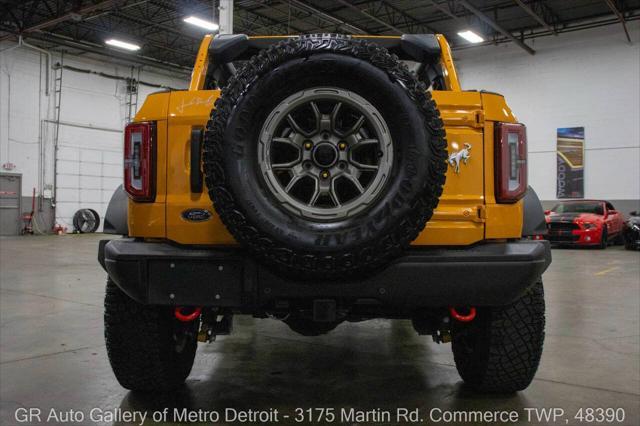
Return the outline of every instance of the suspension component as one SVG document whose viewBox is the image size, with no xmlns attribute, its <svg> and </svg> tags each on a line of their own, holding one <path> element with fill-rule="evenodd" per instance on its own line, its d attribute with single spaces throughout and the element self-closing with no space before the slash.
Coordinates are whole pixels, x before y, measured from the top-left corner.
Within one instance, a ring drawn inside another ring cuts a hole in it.
<svg viewBox="0 0 640 426">
<path fill-rule="evenodd" d="M 231 334 L 233 326 L 233 314 L 231 310 L 222 308 L 211 308 L 202 312 L 202 319 L 198 335 L 198 342 L 211 342 L 215 341 L 217 336 L 222 335 L 227 335 Z"/>
</svg>

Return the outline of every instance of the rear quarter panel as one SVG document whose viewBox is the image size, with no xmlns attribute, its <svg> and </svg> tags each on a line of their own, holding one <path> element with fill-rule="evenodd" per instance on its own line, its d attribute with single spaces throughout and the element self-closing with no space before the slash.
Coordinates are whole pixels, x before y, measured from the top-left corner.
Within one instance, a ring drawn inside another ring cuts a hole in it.
<svg viewBox="0 0 640 426">
<path fill-rule="evenodd" d="M 485 239 L 499 239 L 518 238 L 522 235 L 523 213 L 523 200 L 511 204 L 497 204 L 495 197 L 494 153 L 494 126 L 496 122 L 502 122 L 517 123 L 517 119 L 507 104 L 504 97 L 496 93 L 481 93 L 485 120 L 484 133 L 484 153 L 486 165 L 485 188 Z"/>
<path fill-rule="evenodd" d="M 155 141 L 156 147 L 156 196 L 153 203 L 136 203 L 130 200 L 128 204 L 128 219 L 129 235 L 134 236 L 162 238 L 166 232 L 166 181 L 167 153 L 167 117 L 170 92 L 162 92 L 149 95 L 136 116 L 135 121 L 156 121 L 156 129 Z"/>
<path fill-rule="evenodd" d="M 225 245 L 236 244 L 233 238 L 222 223 L 214 210 L 205 184 L 201 193 L 192 193 L 190 189 L 190 144 L 191 130 L 193 126 L 205 127 L 213 104 L 220 94 L 220 90 L 210 90 L 206 91 L 181 91 L 172 93 L 169 101 L 168 112 L 168 134 L 167 155 L 170 160 L 167 165 L 166 204 L 167 229 L 166 238 L 184 244 L 208 244 Z M 212 214 L 211 219 L 203 222 L 192 222 L 183 218 L 182 214 L 186 209 L 208 209 Z"/>
<path fill-rule="evenodd" d="M 484 221 L 480 215 L 484 200 L 484 168 L 482 106 L 480 93 L 471 92 L 434 91 L 433 95 L 445 125 L 449 154 L 459 152 L 467 143 L 471 146 L 469 159 L 467 164 L 460 163 L 460 170 L 457 174 L 452 166 L 448 167 L 445 186 L 436 211 L 424 230 L 413 243 L 413 245 L 466 245 L 482 240 L 484 236 Z"/>
</svg>

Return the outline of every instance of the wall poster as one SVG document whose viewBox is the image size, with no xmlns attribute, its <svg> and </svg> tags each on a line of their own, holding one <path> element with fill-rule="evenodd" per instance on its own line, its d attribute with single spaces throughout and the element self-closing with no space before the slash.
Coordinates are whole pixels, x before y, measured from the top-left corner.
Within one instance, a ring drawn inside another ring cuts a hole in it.
<svg viewBox="0 0 640 426">
<path fill-rule="evenodd" d="M 569 128 L 557 128 L 557 199 L 575 198 L 584 198 L 584 127 L 573 127 Z"/>
</svg>

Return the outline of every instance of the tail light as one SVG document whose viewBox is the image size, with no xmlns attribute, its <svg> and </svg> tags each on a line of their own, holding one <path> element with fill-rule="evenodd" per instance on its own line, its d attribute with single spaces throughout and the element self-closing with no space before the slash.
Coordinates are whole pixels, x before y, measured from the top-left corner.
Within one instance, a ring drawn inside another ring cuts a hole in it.
<svg viewBox="0 0 640 426">
<path fill-rule="evenodd" d="M 152 202 L 155 198 L 155 124 L 150 122 L 144 122 L 140 123 L 132 123 L 126 126 L 125 130 L 124 147 L 124 188 L 132 200 L 139 202 Z"/>
<path fill-rule="evenodd" d="M 526 128 L 523 124 L 505 123 L 496 123 L 495 134 L 495 195 L 497 203 L 515 203 L 525 195 L 527 188 L 527 153 Z"/>
</svg>

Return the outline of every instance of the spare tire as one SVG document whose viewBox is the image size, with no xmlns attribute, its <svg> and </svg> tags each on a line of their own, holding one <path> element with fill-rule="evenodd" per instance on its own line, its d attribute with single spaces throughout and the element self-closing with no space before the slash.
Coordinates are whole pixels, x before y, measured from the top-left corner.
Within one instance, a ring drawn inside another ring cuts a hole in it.
<svg viewBox="0 0 640 426">
<path fill-rule="evenodd" d="M 397 256 L 423 229 L 437 205 L 445 180 L 447 148 L 442 120 L 429 92 L 394 55 L 373 42 L 336 35 L 311 35 L 280 42 L 254 56 L 229 81 L 216 102 L 206 129 L 204 147 L 204 167 L 209 194 L 221 219 L 233 236 L 262 262 L 297 278 L 342 279 L 373 271 Z"/>
</svg>

